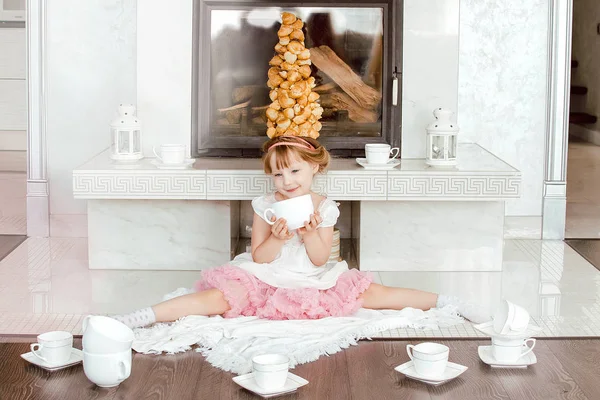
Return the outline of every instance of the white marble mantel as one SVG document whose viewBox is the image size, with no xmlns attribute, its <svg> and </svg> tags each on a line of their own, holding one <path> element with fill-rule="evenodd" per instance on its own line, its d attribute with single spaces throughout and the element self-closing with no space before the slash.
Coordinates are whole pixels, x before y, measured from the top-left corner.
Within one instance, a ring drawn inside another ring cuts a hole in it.
<svg viewBox="0 0 600 400">
<path fill-rule="evenodd" d="M 458 145 L 458 165 L 454 168 L 433 168 L 426 165 L 423 159 L 403 159 L 400 166 L 392 170 L 377 171 L 366 170 L 357 164 L 354 159 L 333 159 L 328 172 L 315 180 L 314 190 L 323 193 L 336 200 L 373 200 L 377 201 L 394 200 L 411 201 L 424 200 L 463 201 L 500 200 L 519 197 L 521 173 L 517 170 L 476 144 L 466 143 Z M 159 170 L 150 163 L 152 159 L 146 158 L 134 164 L 122 164 L 113 162 L 105 151 L 73 171 L 73 192 L 76 199 L 177 199 L 200 200 L 250 200 L 273 189 L 270 177 L 265 176 L 259 159 L 246 159 L 210 158 L 198 159 L 192 169 L 178 170 Z"/>
<path fill-rule="evenodd" d="M 352 159 L 334 159 L 327 173 L 316 178 L 313 189 L 334 199 L 351 201 L 351 232 L 359 266 L 362 270 L 455 271 L 498 271 L 502 264 L 504 201 L 520 195 L 521 173 L 478 145 L 465 143 L 458 146 L 458 166 L 448 169 L 427 167 L 423 159 L 403 159 L 400 166 L 391 170 L 365 170 Z M 249 200 L 273 190 L 270 178 L 263 173 L 260 159 L 198 159 L 193 168 L 181 170 L 159 170 L 151 164 L 152 159 L 144 159 L 132 164 L 113 163 L 105 151 L 73 171 L 73 190 L 75 198 L 88 199 L 88 228 L 90 269 L 202 269 L 226 263 L 234 255 L 236 238 L 239 234 L 240 200 Z"/>
</svg>

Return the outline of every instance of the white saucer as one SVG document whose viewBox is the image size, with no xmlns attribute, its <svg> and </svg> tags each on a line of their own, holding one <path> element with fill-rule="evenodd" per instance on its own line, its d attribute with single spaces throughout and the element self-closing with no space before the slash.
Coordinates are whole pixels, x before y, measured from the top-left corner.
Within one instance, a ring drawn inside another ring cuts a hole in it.
<svg viewBox="0 0 600 400">
<path fill-rule="evenodd" d="M 366 159 L 367 158 L 358 158 L 357 157 L 356 162 L 364 168 L 370 170 L 389 170 L 394 168 L 400 165 L 401 161 L 397 159 L 395 159 L 391 160 L 384 164 L 369 164 Z"/>
<path fill-rule="evenodd" d="M 443 384 L 457 377 L 467 370 L 468 367 L 448 361 L 446 369 L 443 374 L 438 377 L 424 377 L 417 373 L 413 365 L 413 361 L 410 361 L 396 367 L 395 370 L 412 379 L 428 384 L 436 386 Z"/>
<path fill-rule="evenodd" d="M 186 169 L 193 165 L 196 160 L 194 159 L 187 159 L 181 164 L 163 164 L 160 160 L 156 159 L 152 159 L 150 163 L 160 169 Z"/>
<path fill-rule="evenodd" d="M 493 321 L 489 321 L 484 323 L 476 325 L 473 325 L 473 327 L 488 336 L 509 339 L 524 339 L 529 338 L 541 332 L 543 329 L 535 325 L 529 324 L 527 328 L 524 332 L 517 333 L 499 334 L 494 331 L 493 326 Z"/>
<path fill-rule="evenodd" d="M 32 352 L 21 354 L 21 357 L 25 360 L 44 369 L 52 372 L 58 370 L 75 365 L 83 361 L 83 353 L 80 349 L 72 348 L 70 359 L 66 363 L 55 365 L 57 364 L 49 364 L 35 356 Z"/>
<path fill-rule="evenodd" d="M 267 390 L 262 388 L 256 384 L 252 373 L 238 376 L 233 378 L 233 381 L 244 388 L 264 398 L 270 398 L 296 391 L 300 387 L 306 385 L 308 381 L 288 371 L 288 377 L 284 386 L 274 390 Z"/>
<path fill-rule="evenodd" d="M 537 363 L 537 359 L 533 351 L 529 353 L 515 361 L 510 362 L 502 361 L 496 361 L 493 355 L 492 350 L 492 346 L 478 346 L 478 354 L 481 360 L 492 367 L 499 368 L 527 368 L 527 366 Z"/>
</svg>

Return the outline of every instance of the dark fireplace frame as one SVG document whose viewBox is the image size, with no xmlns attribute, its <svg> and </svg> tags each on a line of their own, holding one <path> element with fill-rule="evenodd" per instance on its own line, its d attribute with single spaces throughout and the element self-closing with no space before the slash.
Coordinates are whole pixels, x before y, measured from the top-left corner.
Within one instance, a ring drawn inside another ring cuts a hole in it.
<svg viewBox="0 0 600 400">
<path fill-rule="evenodd" d="M 382 93 L 382 135 L 378 137 L 319 137 L 319 141 L 336 157 L 364 157 L 364 144 L 369 143 L 387 143 L 395 147 L 401 147 L 402 121 L 402 30 L 403 0 L 347 0 L 343 2 L 336 2 L 284 0 L 275 1 L 255 0 L 194 0 L 193 11 L 192 103 L 192 149 L 195 156 L 260 157 L 260 148 L 267 138 L 265 128 L 265 137 L 215 137 L 210 134 L 211 99 L 209 90 L 200 92 L 200 88 L 210 88 L 210 57 L 201 58 L 199 54 L 210 54 L 211 39 L 210 34 L 210 11 L 217 9 L 235 9 L 255 7 L 279 7 L 286 8 L 307 6 L 318 7 L 350 7 L 355 8 L 382 7 L 384 20 L 383 31 Z M 392 84 L 395 70 L 398 81 L 398 90 L 397 105 L 392 105 Z M 200 31 L 205 33 L 200 37 Z M 265 84 L 267 79 L 265 72 Z"/>
</svg>

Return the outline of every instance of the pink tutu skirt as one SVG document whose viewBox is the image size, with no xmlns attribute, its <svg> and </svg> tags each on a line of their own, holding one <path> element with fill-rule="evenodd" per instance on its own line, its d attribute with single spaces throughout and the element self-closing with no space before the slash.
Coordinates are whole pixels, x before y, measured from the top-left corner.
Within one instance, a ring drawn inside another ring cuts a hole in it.
<svg viewBox="0 0 600 400">
<path fill-rule="evenodd" d="M 332 316 L 345 316 L 355 313 L 362 305 L 362 301 L 359 297 L 370 285 L 373 279 L 371 274 L 352 269 L 342 274 L 334 287 L 324 290 L 309 288 L 290 289 L 273 287 L 263 282 L 251 274 L 240 268 L 229 265 L 222 266 L 202 271 L 201 278 L 195 285 L 195 290 L 200 291 L 215 288 L 221 291 L 230 306 L 230 310 L 224 313 L 224 317 L 229 318 L 241 316 L 253 316 L 275 320 L 302 319 L 317 319 Z"/>
</svg>

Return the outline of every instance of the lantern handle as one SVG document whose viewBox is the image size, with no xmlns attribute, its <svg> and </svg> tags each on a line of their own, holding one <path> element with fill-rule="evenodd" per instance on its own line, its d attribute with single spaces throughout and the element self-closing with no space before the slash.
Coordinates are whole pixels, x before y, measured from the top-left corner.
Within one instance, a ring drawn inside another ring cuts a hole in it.
<svg viewBox="0 0 600 400">
<path fill-rule="evenodd" d="M 158 154 L 156 150 L 156 146 L 153 147 L 153 152 L 157 159 L 159 159 L 162 163 L 163 161 L 163 160 Z"/>
</svg>

